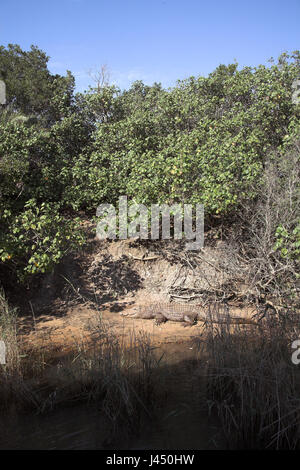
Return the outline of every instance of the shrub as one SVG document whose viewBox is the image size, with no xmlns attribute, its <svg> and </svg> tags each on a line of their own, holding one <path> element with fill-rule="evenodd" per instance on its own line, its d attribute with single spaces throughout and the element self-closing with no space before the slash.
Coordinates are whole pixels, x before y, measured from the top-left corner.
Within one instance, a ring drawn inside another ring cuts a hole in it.
<svg viewBox="0 0 300 470">
<path fill-rule="evenodd" d="M 6 229 L 1 233 L 0 244 L 0 252 L 1 260 L 17 271 L 22 280 L 27 274 L 43 273 L 51 269 L 64 255 L 69 250 L 77 248 L 83 245 L 84 241 L 84 236 L 80 224 L 80 220 L 77 218 L 69 220 L 60 215 L 58 205 L 49 203 L 42 203 L 39 207 L 35 200 L 31 199 L 25 203 L 24 208 L 18 215 L 14 215 L 8 210 L 4 210 L 1 214 L 1 221 Z"/>
</svg>

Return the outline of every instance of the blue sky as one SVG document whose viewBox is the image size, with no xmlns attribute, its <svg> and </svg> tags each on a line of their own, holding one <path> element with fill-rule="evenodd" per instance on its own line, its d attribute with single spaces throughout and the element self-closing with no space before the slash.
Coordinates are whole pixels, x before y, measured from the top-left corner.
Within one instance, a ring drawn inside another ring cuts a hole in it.
<svg viewBox="0 0 300 470">
<path fill-rule="evenodd" d="M 236 59 L 241 66 L 265 63 L 272 56 L 276 59 L 281 52 L 300 49 L 300 0 L 173 0 L 0 0 L 0 44 L 16 43 L 26 50 L 34 43 L 51 57 L 49 64 L 50 72 L 63 74 L 68 68 L 76 77 L 77 90 L 82 91 L 92 84 L 89 71 L 107 63 L 112 81 L 122 88 L 127 88 L 135 80 L 142 80 L 148 84 L 158 81 L 166 87 L 174 85 L 177 80 L 193 75 L 206 75 L 211 72 L 221 63 L 229 64 Z"/>
</svg>

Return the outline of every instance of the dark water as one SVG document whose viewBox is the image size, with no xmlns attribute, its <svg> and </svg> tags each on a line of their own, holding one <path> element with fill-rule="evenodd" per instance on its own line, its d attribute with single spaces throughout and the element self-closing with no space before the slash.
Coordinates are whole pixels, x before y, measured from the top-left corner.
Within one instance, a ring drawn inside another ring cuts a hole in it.
<svg viewBox="0 0 300 470">
<path fill-rule="evenodd" d="M 58 410 L 48 415 L 11 416 L 2 421 L 0 436 L 0 449 L 6 449 L 102 449 L 103 425 L 98 411 L 90 407 L 81 405 L 77 407 Z"/>
<path fill-rule="evenodd" d="M 154 410 L 155 420 L 146 419 L 134 437 L 129 437 L 125 430 L 120 436 L 111 441 L 109 434 L 109 425 L 103 413 L 94 405 L 79 405 L 57 410 L 45 415 L 20 415 L 10 416 L 2 420 L 0 434 L 0 449 L 117 449 L 210 449 L 223 448 L 220 427 L 216 419 L 209 417 L 201 383 L 201 377 L 195 368 L 189 355 L 190 351 L 181 351 L 185 357 L 184 362 L 175 349 L 169 363 L 161 372 L 166 390 L 166 398 L 157 410 Z"/>
<path fill-rule="evenodd" d="M 1 430 L 0 449 L 67 449 L 106 449 L 111 448 L 120 449 L 213 449 L 220 446 L 219 442 L 218 429 L 208 422 L 205 416 L 200 419 L 194 419 L 192 414 L 183 406 L 177 408 L 177 414 L 170 416 L 165 415 L 159 423 L 145 424 L 140 436 L 129 439 L 122 437 L 116 440 L 109 446 L 105 445 L 107 425 L 105 421 L 94 407 L 82 406 L 74 408 L 60 410 L 47 416 L 31 416 L 10 418 L 9 422 L 2 422 Z"/>
</svg>

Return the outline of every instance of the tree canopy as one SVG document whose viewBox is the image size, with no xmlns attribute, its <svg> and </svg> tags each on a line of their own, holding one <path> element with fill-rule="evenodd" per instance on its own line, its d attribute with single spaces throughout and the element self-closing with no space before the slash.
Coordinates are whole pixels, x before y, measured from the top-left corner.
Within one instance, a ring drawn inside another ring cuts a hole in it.
<svg viewBox="0 0 300 470">
<path fill-rule="evenodd" d="M 0 109 L 0 193 L 1 223 L 0 254 L 2 262 L 25 274 L 46 270 L 59 260 L 68 244 L 82 244 L 83 240 L 76 217 L 80 210 L 93 215 L 101 202 L 115 203 L 120 195 L 125 195 L 139 203 L 204 203 L 206 215 L 227 218 L 257 197 L 264 168 L 276 153 L 283 154 L 286 144 L 299 136 L 300 105 L 292 103 L 293 83 L 300 75 L 300 51 L 282 55 L 268 66 L 248 67 L 239 68 L 237 63 L 220 66 L 206 77 L 191 77 L 178 82 L 174 88 L 165 89 L 158 83 L 148 86 L 137 80 L 127 91 L 105 83 L 84 93 L 75 93 L 75 81 L 70 71 L 64 76 L 51 74 L 47 66 L 49 57 L 35 45 L 25 52 L 17 45 L 0 46 L 0 78 L 5 81 L 7 92 L 7 104 Z M 65 216 L 72 212 L 72 219 Z"/>
</svg>

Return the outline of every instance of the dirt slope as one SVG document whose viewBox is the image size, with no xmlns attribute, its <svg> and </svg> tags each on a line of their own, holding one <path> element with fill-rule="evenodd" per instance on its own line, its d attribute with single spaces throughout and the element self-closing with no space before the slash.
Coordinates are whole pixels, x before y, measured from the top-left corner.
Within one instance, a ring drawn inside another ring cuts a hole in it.
<svg viewBox="0 0 300 470">
<path fill-rule="evenodd" d="M 106 241 L 97 241 L 93 238 L 84 252 L 75 256 L 70 255 L 49 275 L 38 285 L 24 296 L 21 311 L 26 313 L 20 317 L 19 325 L 23 340 L 30 346 L 37 345 L 63 352 L 72 349 L 76 343 L 87 340 L 91 336 L 90 325 L 100 317 L 125 338 L 129 338 L 133 331 L 143 330 L 149 333 L 156 344 L 186 341 L 203 331 L 203 323 L 185 327 L 180 323 L 170 321 L 157 326 L 154 321 L 127 317 L 126 314 L 133 312 L 135 307 L 158 302 L 196 303 L 199 309 L 205 309 L 213 302 L 226 303 L 231 314 L 250 318 L 254 312 L 253 307 L 229 301 L 223 296 L 237 275 L 240 268 L 233 263 L 231 253 L 222 242 L 213 247 L 208 247 L 200 252 L 184 252 L 184 245 L 179 242 L 152 242 L 136 240 Z"/>
</svg>

